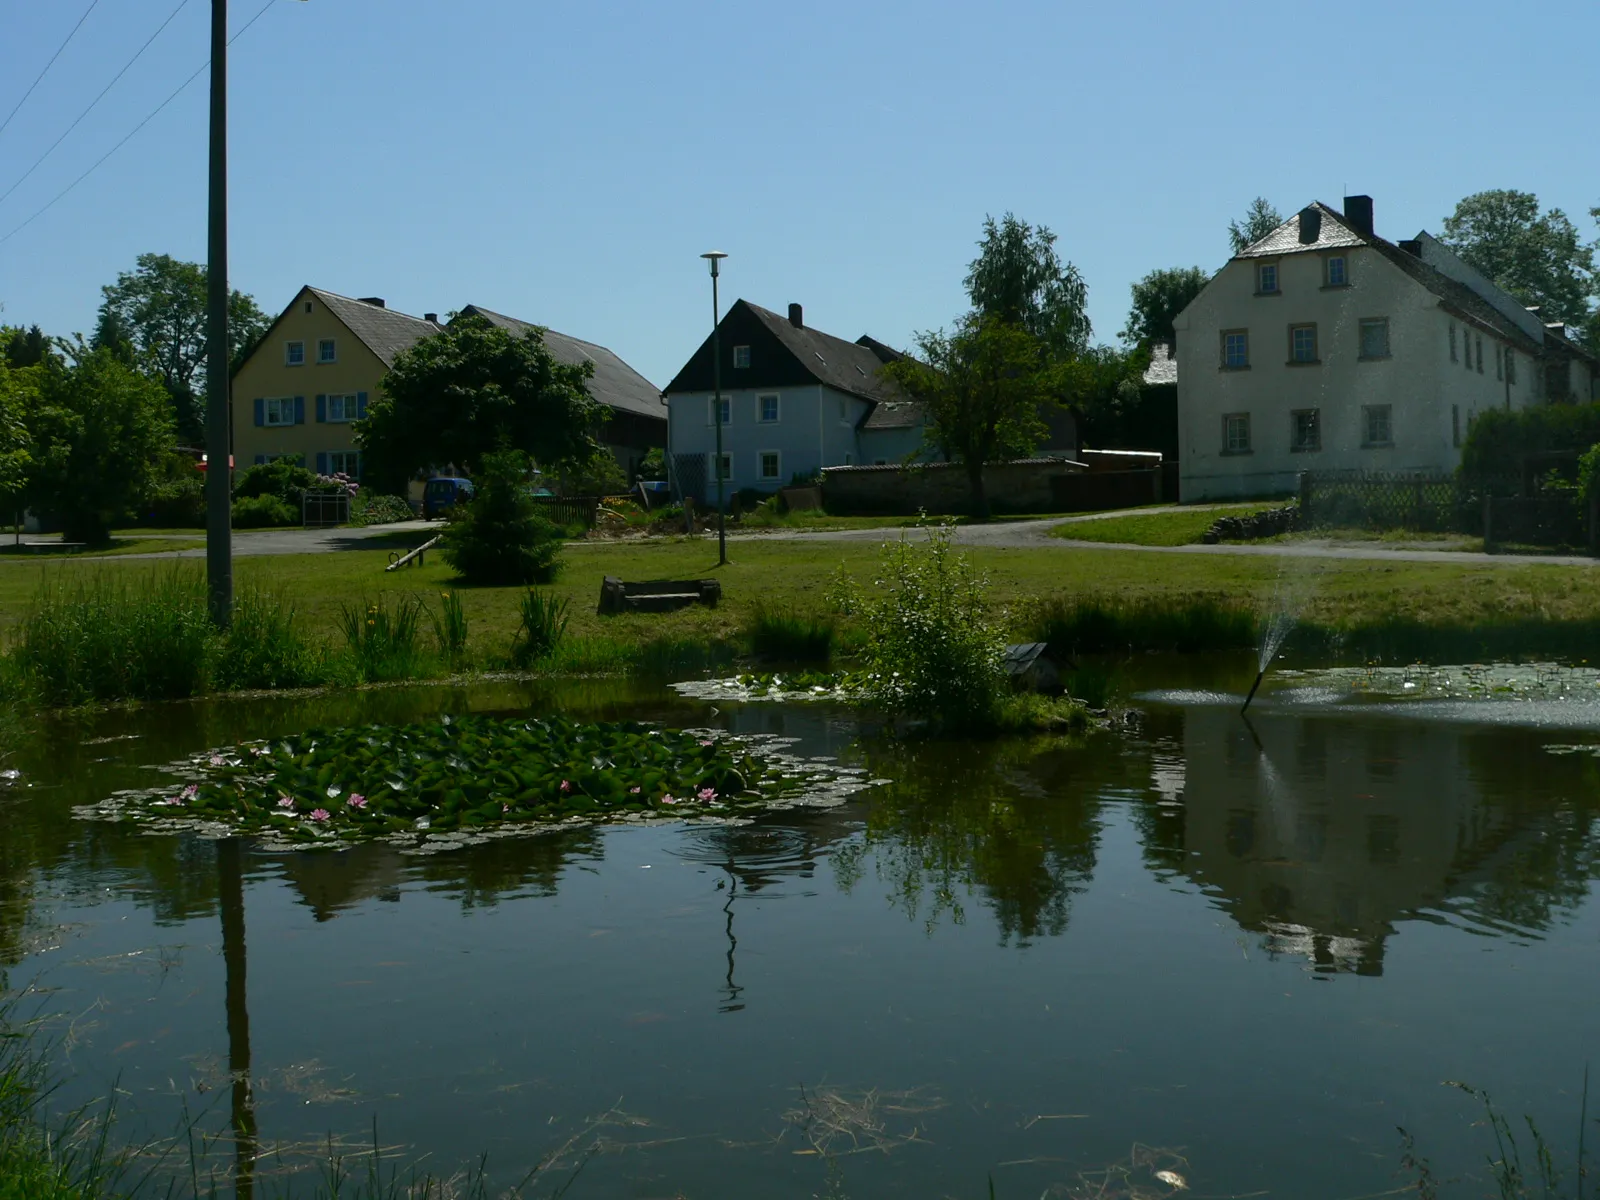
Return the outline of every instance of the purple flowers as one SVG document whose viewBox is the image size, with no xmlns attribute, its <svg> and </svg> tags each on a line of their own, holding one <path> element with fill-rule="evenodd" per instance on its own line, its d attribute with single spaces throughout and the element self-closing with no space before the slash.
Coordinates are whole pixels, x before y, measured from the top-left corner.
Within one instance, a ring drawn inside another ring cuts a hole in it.
<svg viewBox="0 0 1600 1200">
<path fill-rule="evenodd" d="M 309 814 L 312 821 L 322 823 L 328 822 L 331 818 L 331 814 L 328 810 L 321 808 L 316 808 Z"/>
<path fill-rule="evenodd" d="M 367 806 L 367 800 L 364 795 L 356 793 L 352 793 L 349 797 L 347 802 L 348 806 L 354 809 L 364 810 Z"/>
</svg>

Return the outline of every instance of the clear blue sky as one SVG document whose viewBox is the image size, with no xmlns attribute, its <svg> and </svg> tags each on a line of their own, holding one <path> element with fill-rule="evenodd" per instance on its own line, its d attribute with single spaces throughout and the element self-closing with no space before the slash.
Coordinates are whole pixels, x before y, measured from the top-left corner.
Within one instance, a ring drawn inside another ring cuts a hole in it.
<svg viewBox="0 0 1600 1200">
<path fill-rule="evenodd" d="M 812 0 L 764 3 L 585 0 L 276 0 L 232 49 L 232 280 L 274 314 L 307 282 L 419 314 L 477 303 L 608 345 L 662 386 L 707 332 L 710 303 L 701 250 L 728 250 L 723 292 L 777 309 L 798 300 L 819 329 L 907 344 L 914 331 L 945 324 L 965 306 L 961 280 L 985 214 L 1011 211 L 1052 228 L 1087 280 L 1096 340 L 1112 341 L 1123 323 L 1130 282 L 1154 267 L 1224 262 L 1226 223 L 1261 193 L 1287 213 L 1316 197 L 1338 205 L 1345 190 L 1373 194 L 1379 231 L 1394 239 L 1437 226 L 1462 195 L 1496 186 L 1532 190 L 1594 234 L 1600 94 L 1591 60 L 1600 44 L 1600 5 L 1588 0 L 1523 7 L 1473 0 L 1329 5 Z M 89 332 L 103 285 L 147 250 L 203 261 L 205 253 L 205 75 L 65 199 L 0 248 L 0 321 Z M 41 207 L 138 122 L 207 56 L 208 0 L 192 0 L 90 116 L 0 209 L 0 238 Z M 171 11 L 179 0 L 103 0 L 0 140 L 0 191 L 4 193 Z M 0 120 L 82 14 L 89 0 L 41 0 L 10 6 L 0 47 Z M 235 29 L 267 0 L 232 0 Z"/>
</svg>

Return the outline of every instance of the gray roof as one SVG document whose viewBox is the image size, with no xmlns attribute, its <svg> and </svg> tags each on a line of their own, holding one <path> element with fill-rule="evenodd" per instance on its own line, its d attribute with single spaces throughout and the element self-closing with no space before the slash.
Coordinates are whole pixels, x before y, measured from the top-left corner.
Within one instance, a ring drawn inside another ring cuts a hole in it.
<svg viewBox="0 0 1600 1200">
<path fill-rule="evenodd" d="M 1248 246 L 1236 256 L 1243 258 L 1276 256 L 1291 253 L 1323 250 L 1364 244 L 1365 239 L 1346 224 L 1341 214 L 1318 201 L 1295 214 L 1267 235 Z M 1310 242 L 1301 241 L 1301 220 L 1314 213 L 1321 218 L 1316 238 Z"/>
<path fill-rule="evenodd" d="M 307 287 L 336 316 L 387 366 L 392 366 L 395 356 L 425 338 L 440 331 L 442 326 L 430 321 L 318 288 Z"/>
<path fill-rule="evenodd" d="M 594 363 L 594 374 L 588 382 L 591 397 L 610 408 L 666 421 L 667 409 L 658 389 L 609 349 L 475 305 L 468 305 L 457 316 L 477 315 L 519 337 L 532 328 L 542 329 L 544 343 L 558 361 L 571 365 Z"/>
<path fill-rule="evenodd" d="M 1178 380 L 1178 365 L 1170 344 L 1162 342 L 1152 346 L 1151 361 L 1143 376 L 1143 382 L 1147 385 L 1175 385 Z"/>
</svg>

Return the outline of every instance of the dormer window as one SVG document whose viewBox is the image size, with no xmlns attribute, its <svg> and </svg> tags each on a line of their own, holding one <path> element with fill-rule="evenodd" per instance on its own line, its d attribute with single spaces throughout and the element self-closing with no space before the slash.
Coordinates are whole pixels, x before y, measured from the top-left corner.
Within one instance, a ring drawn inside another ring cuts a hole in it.
<svg viewBox="0 0 1600 1200">
<path fill-rule="evenodd" d="M 1342 255 L 1334 255 L 1324 258 L 1325 270 L 1325 287 L 1343 287 L 1348 285 L 1347 268 L 1347 259 Z"/>
<path fill-rule="evenodd" d="M 1257 288 L 1258 294 L 1275 294 L 1279 293 L 1278 274 L 1278 263 L 1259 263 L 1257 270 Z"/>
<path fill-rule="evenodd" d="M 751 360 L 749 345 L 736 345 L 733 349 L 733 365 L 735 369 L 749 369 Z"/>
</svg>

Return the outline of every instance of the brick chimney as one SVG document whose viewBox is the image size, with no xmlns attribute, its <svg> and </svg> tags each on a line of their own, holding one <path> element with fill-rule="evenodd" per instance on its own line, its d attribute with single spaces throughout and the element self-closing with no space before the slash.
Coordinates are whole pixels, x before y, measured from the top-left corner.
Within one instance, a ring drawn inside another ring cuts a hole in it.
<svg viewBox="0 0 1600 1200">
<path fill-rule="evenodd" d="M 434 312 L 429 312 L 424 314 L 424 319 L 431 323 L 438 324 L 438 314 Z"/>
<path fill-rule="evenodd" d="M 386 307 L 385 299 L 379 297 L 365 297 L 358 298 L 359 302 L 381 309 Z"/>
<path fill-rule="evenodd" d="M 788 307 L 788 318 L 791 324 L 796 328 L 804 328 L 802 306 L 798 303 L 790 303 Z"/>
<path fill-rule="evenodd" d="M 1375 236 L 1374 223 L 1374 207 L 1372 197 L 1364 195 L 1344 197 L 1344 215 L 1347 221 L 1359 234 L 1369 237 Z"/>
</svg>

